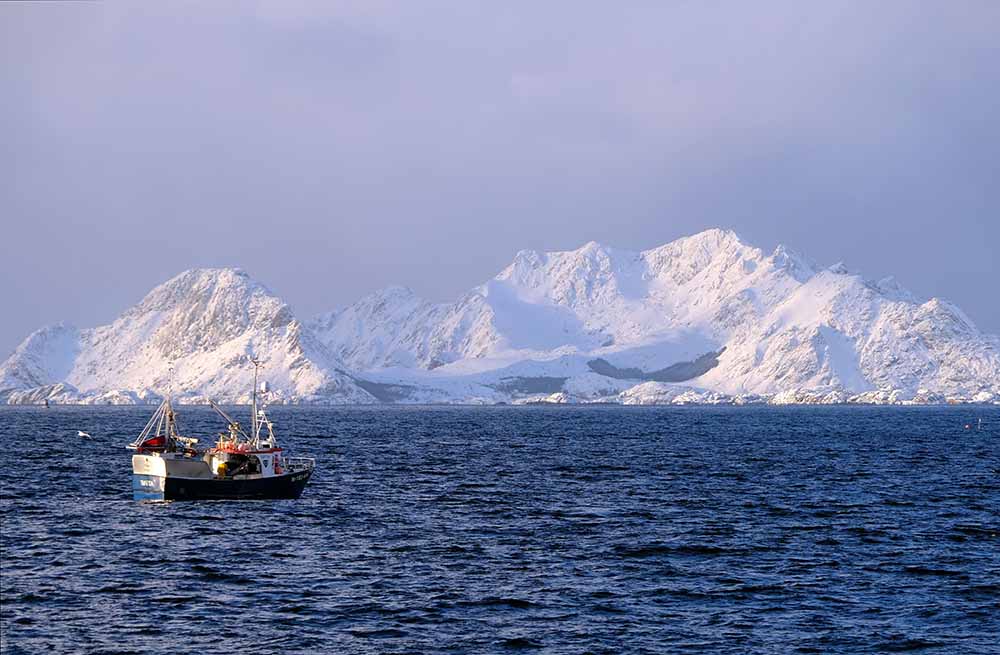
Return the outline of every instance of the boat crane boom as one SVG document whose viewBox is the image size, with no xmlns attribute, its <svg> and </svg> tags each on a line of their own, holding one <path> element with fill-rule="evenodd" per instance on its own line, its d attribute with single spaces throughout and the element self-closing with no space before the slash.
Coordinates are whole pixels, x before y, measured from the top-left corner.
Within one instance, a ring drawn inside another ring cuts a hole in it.
<svg viewBox="0 0 1000 655">
<path fill-rule="evenodd" d="M 209 404 L 221 417 L 227 421 L 230 426 L 235 426 L 237 431 L 245 438 L 249 440 L 248 435 L 243 431 L 238 422 L 235 421 L 227 414 L 213 401 L 209 398 Z"/>
</svg>

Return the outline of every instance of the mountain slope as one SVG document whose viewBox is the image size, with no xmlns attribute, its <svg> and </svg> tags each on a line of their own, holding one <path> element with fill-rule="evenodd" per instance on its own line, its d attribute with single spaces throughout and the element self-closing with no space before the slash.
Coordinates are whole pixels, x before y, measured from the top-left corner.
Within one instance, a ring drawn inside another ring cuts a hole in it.
<svg viewBox="0 0 1000 655">
<path fill-rule="evenodd" d="M 325 400 L 370 402 L 374 399 L 340 371 L 330 352 L 294 318 L 289 307 L 242 271 L 234 269 L 199 269 L 187 271 L 158 287 L 109 325 L 81 331 L 66 325 L 44 328 L 29 337 L 0 369 L 0 391 L 17 400 L 18 394 L 33 388 L 60 383 L 72 385 L 73 390 L 59 389 L 59 399 L 72 400 L 74 390 L 80 399 L 101 399 L 105 396 L 146 399 L 168 392 L 197 401 L 207 396 L 226 402 L 244 401 L 251 389 L 252 369 L 248 364 L 251 354 L 261 359 L 274 401 Z"/>
</svg>

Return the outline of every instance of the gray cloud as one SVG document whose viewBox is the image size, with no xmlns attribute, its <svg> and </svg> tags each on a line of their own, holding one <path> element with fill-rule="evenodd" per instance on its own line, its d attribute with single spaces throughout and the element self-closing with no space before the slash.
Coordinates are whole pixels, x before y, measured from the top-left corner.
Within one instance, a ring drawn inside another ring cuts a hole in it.
<svg viewBox="0 0 1000 655">
<path fill-rule="evenodd" d="M 1000 117 L 1000 5 L 992 2 L 789 3 L 634 3 L 625 8 L 587 3 L 169 3 L 13 3 L 0 7 L 2 174 L 4 326 L 0 326 L 0 350 L 8 351 L 31 329 L 63 317 L 84 326 L 107 321 L 169 275 L 196 265 L 241 265 L 290 301 L 304 315 L 341 304 L 388 283 L 405 283 L 430 298 L 447 298 L 495 274 L 520 248 L 569 249 L 591 239 L 622 247 L 646 248 L 710 226 L 733 227 L 747 240 L 768 249 L 781 241 L 826 264 L 840 260 L 871 277 L 893 274 L 918 294 L 954 300 L 986 329 L 1000 332 L 1000 304 L 993 300 L 998 270 Z"/>
</svg>

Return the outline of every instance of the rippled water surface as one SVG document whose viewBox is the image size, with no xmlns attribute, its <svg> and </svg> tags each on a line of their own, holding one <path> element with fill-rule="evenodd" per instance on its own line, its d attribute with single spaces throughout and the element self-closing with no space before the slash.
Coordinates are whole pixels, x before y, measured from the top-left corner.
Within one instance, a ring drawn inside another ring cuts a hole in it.
<svg viewBox="0 0 1000 655">
<path fill-rule="evenodd" d="M 299 501 L 136 503 L 131 498 L 129 453 L 122 448 L 143 426 L 150 408 L 55 408 L 0 408 L 2 543 L 2 651 L 7 652 L 496 652 L 531 649 L 550 653 L 687 652 L 885 652 L 998 653 L 1000 615 L 1000 411 L 981 408 L 467 408 L 273 408 L 272 413 L 287 449 L 317 458 L 319 469 Z M 181 428 L 191 436 L 210 435 L 222 427 L 209 409 L 181 408 Z M 94 434 L 93 442 L 77 437 L 78 428 Z"/>
</svg>

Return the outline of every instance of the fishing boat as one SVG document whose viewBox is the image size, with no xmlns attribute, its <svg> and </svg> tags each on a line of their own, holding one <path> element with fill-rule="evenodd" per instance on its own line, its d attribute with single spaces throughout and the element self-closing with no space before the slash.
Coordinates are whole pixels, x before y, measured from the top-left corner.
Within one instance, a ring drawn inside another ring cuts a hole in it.
<svg viewBox="0 0 1000 655">
<path fill-rule="evenodd" d="M 315 468 L 315 459 L 306 457 L 288 457 L 278 444 L 273 425 L 262 406 L 257 403 L 257 377 L 260 363 L 254 360 L 254 385 L 249 434 L 214 402 L 209 401 L 211 406 L 227 423 L 227 431 L 219 434 L 213 446 L 203 449 L 198 448 L 199 439 L 181 435 L 178 430 L 176 413 L 172 407 L 169 395 L 159 406 L 137 438 L 126 447 L 136 452 L 132 457 L 134 500 L 266 499 L 296 499 L 301 495 Z"/>
</svg>

